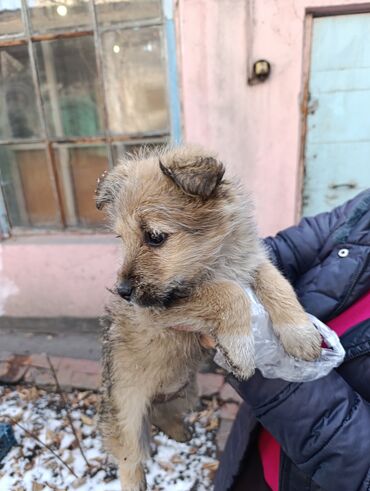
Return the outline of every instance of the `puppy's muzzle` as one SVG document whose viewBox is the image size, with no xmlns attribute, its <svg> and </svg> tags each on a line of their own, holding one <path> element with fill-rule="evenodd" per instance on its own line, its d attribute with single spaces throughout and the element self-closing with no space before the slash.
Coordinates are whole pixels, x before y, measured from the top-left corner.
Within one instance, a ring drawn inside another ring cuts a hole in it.
<svg viewBox="0 0 370 491">
<path fill-rule="evenodd" d="M 122 282 L 118 284 L 117 290 L 118 294 L 124 299 L 130 302 L 133 291 L 133 285 L 131 280 L 129 279 L 128 279 L 120 281 Z"/>
</svg>

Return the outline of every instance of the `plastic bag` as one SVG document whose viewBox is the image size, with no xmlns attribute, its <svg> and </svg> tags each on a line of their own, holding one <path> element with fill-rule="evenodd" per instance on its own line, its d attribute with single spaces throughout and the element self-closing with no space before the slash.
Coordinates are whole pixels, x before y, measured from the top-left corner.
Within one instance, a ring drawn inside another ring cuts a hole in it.
<svg viewBox="0 0 370 491">
<path fill-rule="evenodd" d="M 320 357 L 316 360 L 311 362 L 297 359 L 288 355 L 279 341 L 272 328 L 271 321 L 268 314 L 251 289 L 246 289 L 246 293 L 251 301 L 251 318 L 255 349 L 255 360 L 256 366 L 265 378 L 279 378 L 291 382 L 306 382 L 315 380 L 324 377 L 334 368 L 341 364 L 345 356 L 345 352 L 336 333 L 315 317 L 309 314 L 308 315 L 311 321 L 319 331 L 327 347 L 322 349 Z M 220 353 L 216 353 L 215 362 L 228 369 L 226 361 Z"/>
</svg>

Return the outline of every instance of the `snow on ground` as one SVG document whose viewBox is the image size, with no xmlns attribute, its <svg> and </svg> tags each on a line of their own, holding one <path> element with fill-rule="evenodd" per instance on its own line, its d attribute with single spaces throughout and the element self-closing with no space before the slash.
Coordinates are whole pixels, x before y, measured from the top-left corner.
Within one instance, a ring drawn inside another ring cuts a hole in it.
<svg viewBox="0 0 370 491">
<path fill-rule="evenodd" d="M 76 391 L 64 394 L 68 400 L 69 412 L 90 468 L 84 460 L 68 420 L 65 405 L 60 394 L 49 392 L 31 387 L 12 387 L 0 386 L 0 421 L 6 421 L 10 417 L 45 443 L 69 466 L 70 470 L 47 449 L 17 425 L 13 424 L 16 439 L 19 445 L 13 448 L 0 464 L 0 491 L 120 491 L 115 465 L 110 463 L 102 448 L 101 443 L 96 427 L 96 410 L 98 397 L 95 393 Z M 152 458 L 148 463 L 147 474 L 149 491 L 208 491 L 212 489 L 212 477 L 217 467 L 215 437 L 218 424 L 216 400 L 203 400 L 203 410 L 191 414 L 189 418 L 194 428 L 194 435 L 190 443 L 182 444 L 171 440 L 161 433 L 155 433 L 153 437 Z"/>
</svg>

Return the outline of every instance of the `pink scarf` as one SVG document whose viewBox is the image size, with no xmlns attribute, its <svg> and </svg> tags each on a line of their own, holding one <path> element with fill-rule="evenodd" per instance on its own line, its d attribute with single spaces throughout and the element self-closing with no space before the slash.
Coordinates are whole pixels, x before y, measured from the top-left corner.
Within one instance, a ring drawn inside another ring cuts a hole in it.
<svg viewBox="0 0 370 491">
<path fill-rule="evenodd" d="M 259 437 L 258 445 L 263 467 L 264 475 L 266 482 L 270 487 L 272 491 L 279 491 L 280 448 L 279 444 L 270 433 L 263 428 Z M 340 337 L 352 327 L 370 318 L 370 291 L 344 312 L 334 319 L 327 323 Z"/>
</svg>

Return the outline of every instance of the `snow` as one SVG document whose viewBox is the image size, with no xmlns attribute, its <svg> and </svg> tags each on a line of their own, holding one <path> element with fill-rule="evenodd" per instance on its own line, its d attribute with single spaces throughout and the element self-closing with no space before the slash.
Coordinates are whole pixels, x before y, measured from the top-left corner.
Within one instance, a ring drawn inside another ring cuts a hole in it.
<svg viewBox="0 0 370 491">
<path fill-rule="evenodd" d="M 96 426 L 96 410 L 99 396 L 95 393 L 76 391 L 65 394 L 74 426 L 90 468 L 86 463 L 78 446 L 67 417 L 65 405 L 60 394 L 30 387 L 14 387 L 0 386 L 0 421 L 8 421 L 9 416 L 27 430 L 35 435 L 52 449 L 70 468 L 69 469 L 46 448 L 19 426 L 13 424 L 16 439 L 19 445 L 13 448 L 0 464 L 0 491 L 121 491 L 115 466 L 104 452 Z M 191 414 L 188 418 L 194 429 L 194 436 L 189 443 L 178 443 L 159 432 L 154 432 L 152 440 L 152 456 L 147 465 L 148 491 L 209 491 L 212 487 L 212 478 L 217 467 L 215 437 L 215 433 L 218 426 L 217 401 L 204 399 L 202 411 Z"/>
</svg>

